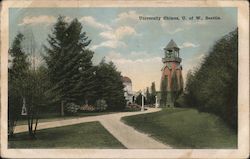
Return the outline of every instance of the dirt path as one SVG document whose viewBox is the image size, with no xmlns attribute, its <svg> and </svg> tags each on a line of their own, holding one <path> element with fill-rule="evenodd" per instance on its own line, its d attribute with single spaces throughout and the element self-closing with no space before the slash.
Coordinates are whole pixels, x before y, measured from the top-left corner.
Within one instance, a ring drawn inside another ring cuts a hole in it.
<svg viewBox="0 0 250 159">
<path fill-rule="evenodd" d="M 166 145 L 163 144 L 157 141 L 150 137 L 146 134 L 139 132 L 133 128 L 127 125 L 120 121 L 120 117 L 121 118 L 118 114 L 117 116 L 107 117 L 103 120 L 100 120 L 101 124 L 118 140 L 122 143 L 125 147 L 133 149 L 137 148 L 138 149 L 145 148 L 143 149 L 162 148 L 170 148 L 170 146 Z"/>
<path fill-rule="evenodd" d="M 119 113 L 102 115 L 98 116 L 85 117 L 70 119 L 58 121 L 45 122 L 41 123 L 38 124 L 37 130 L 64 126 L 94 121 L 98 121 L 118 140 L 126 147 L 129 148 L 150 148 L 148 149 L 155 148 L 172 148 L 169 146 L 161 143 L 157 141 L 150 137 L 146 134 L 139 132 L 133 128 L 123 123 L 120 119 L 125 116 L 130 116 L 140 114 L 150 113 L 160 111 L 160 109 L 158 108 L 148 108 L 148 110 L 147 111 L 139 112 L 123 112 Z M 27 126 L 28 125 L 23 125 L 19 126 L 16 126 L 15 132 L 17 133 L 22 132 L 28 131 Z"/>
</svg>

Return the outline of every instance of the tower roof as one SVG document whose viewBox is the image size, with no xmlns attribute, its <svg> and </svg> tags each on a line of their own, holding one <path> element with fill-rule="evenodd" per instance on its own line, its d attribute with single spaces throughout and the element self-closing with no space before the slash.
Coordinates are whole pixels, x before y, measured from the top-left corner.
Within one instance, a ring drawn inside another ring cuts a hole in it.
<svg viewBox="0 0 250 159">
<path fill-rule="evenodd" d="M 167 45 L 165 48 L 166 50 L 173 49 L 174 48 L 179 49 L 177 45 L 173 40 L 172 38 L 171 40 Z"/>
</svg>

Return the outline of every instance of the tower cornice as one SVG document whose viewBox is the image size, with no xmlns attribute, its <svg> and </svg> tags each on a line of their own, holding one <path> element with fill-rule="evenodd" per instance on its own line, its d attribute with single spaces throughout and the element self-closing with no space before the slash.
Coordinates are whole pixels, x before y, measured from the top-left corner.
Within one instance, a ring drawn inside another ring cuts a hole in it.
<svg viewBox="0 0 250 159">
<path fill-rule="evenodd" d="M 174 57 L 170 58 L 164 57 L 166 58 L 162 58 L 162 62 L 164 63 L 169 62 L 176 62 L 181 63 L 182 59 L 178 57 Z"/>
</svg>

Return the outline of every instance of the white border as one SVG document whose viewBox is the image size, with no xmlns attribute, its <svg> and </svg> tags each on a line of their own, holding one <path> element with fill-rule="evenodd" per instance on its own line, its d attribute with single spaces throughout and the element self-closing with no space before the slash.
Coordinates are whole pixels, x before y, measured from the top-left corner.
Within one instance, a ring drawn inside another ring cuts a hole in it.
<svg viewBox="0 0 250 159">
<path fill-rule="evenodd" d="M 249 5 L 247 1 L 171 1 L 164 1 L 160 0 L 150 1 L 135 1 L 131 0 L 127 1 L 117 1 L 111 0 L 105 1 L 101 0 L 97 1 L 79 1 L 75 0 L 67 1 L 63 0 L 59 1 L 27 1 L 21 0 L 23 1 L 6 1 L 2 2 L 1 19 L 1 97 L 1 157 L 16 158 L 247 158 L 249 154 L 249 20 Z M 8 88 L 7 83 L 8 53 L 9 44 L 8 27 L 9 21 L 8 8 L 11 7 L 24 7 L 22 8 L 31 7 L 237 7 L 238 9 L 239 44 L 239 69 L 238 74 L 239 78 L 238 95 L 239 116 L 238 143 L 238 149 L 168 149 L 164 150 L 160 149 L 86 149 L 8 149 L 7 146 L 7 93 Z"/>
</svg>

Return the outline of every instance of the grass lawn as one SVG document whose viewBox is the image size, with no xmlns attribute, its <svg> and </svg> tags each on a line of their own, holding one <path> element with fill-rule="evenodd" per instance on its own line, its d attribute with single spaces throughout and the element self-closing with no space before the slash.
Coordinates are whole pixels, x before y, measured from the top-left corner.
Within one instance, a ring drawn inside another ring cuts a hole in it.
<svg viewBox="0 0 250 159">
<path fill-rule="evenodd" d="M 199 113 L 196 109 L 180 108 L 176 108 L 172 109 L 170 108 L 166 108 L 159 112 L 147 114 L 125 117 L 122 118 L 122 121 L 140 131 L 151 135 L 151 137 L 155 138 L 165 143 L 170 145 L 175 148 L 212 148 L 237 148 L 237 134 L 225 125 L 222 120 L 218 117 L 212 114 L 206 113 Z"/>
<path fill-rule="evenodd" d="M 28 132 L 16 134 L 14 139 L 9 140 L 8 145 L 9 148 L 65 148 L 110 148 L 115 149 L 126 148 L 115 138 L 98 122 L 89 122 L 85 123 L 62 127 L 46 129 L 37 131 L 37 140 L 28 140 Z"/>
<path fill-rule="evenodd" d="M 107 112 L 103 111 L 105 112 L 80 112 L 73 116 L 69 116 L 65 115 L 66 116 L 61 116 L 60 114 L 56 113 L 42 114 L 39 118 L 39 123 L 53 121 L 63 120 L 77 118 L 81 117 L 94 116 L 109 114 L 114 113 L 116 112 L 111 112 L 105 111 Z M 23 125 L 27 124 L 27 120 L 23 119 L 19 120 L 18 119 L 17 125 Z"/>
</svg>

